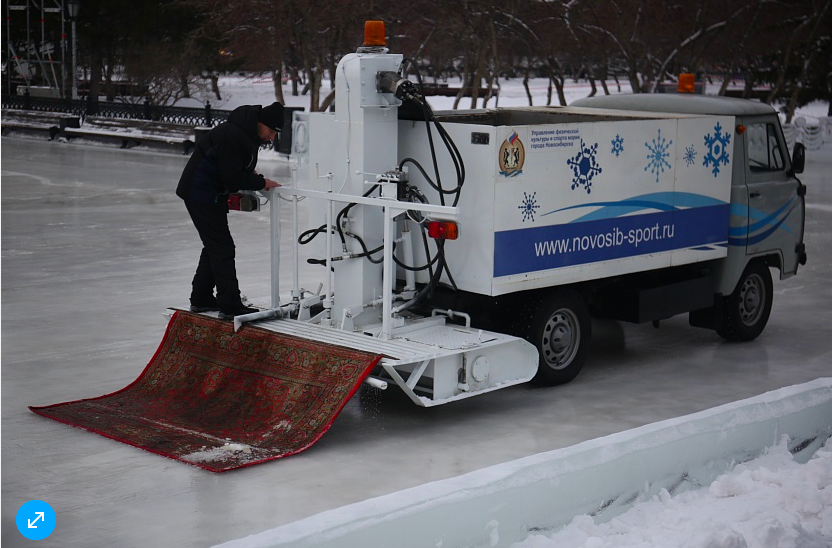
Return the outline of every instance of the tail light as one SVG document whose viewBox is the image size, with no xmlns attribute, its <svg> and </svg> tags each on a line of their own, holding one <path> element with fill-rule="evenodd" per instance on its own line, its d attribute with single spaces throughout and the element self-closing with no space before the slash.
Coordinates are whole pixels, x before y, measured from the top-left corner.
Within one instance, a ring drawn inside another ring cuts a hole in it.
<svg viewBox="0 0 832 548">
<path fill-rule="evenodd" d="M 458 226 L 455 222 L 445 221 L 430 221 L 428 224 L 428 234 L 432 239 L 451 240 L 456 240 L 458 237 Z"/>
</svg>

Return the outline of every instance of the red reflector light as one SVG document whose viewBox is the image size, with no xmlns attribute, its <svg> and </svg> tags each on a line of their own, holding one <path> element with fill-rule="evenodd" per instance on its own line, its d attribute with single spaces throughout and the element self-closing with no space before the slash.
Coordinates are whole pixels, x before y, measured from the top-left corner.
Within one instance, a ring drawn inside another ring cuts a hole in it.
<svg viewBox="0 0 832 548">
<path fill-rule="evenodd" d="M 458 238 L 458 226 L 456 223 L 447 221 L 432 221 L 428 223 L 428 234 L 432 239 L 455 240 Z"/>
<path fill-rule="evenodd" d="M 241 211 L 241 197 L 238 195 L 230 194 L 227 199 L 228 205 L 228 209 L 230 210 Z"/>
</svg>

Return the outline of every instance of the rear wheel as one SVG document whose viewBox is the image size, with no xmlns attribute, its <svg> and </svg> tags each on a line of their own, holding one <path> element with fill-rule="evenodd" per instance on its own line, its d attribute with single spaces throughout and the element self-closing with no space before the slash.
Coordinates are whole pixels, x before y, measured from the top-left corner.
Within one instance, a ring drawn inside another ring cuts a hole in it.
<svg viewBox="0 0 832 548">
<path fill-rule="evenodd" d="M 591 322 L 588 308 L 583 298 L 574 291 L 562 290 L 551 294 L 540 303 L 534 315 L 528 339 L 538 349 L 539 363 L 535 381 L 548 385 L 564 384 L 574 379 L 581 370 L 588 356 L 591 333 Z"/>
<path fill-rule="evenodd" d="M 720 336 L 728 340 L 737 341 L 751 341 L 761 334 L 765 327 L 769 318 L 772 305 L 773 293 L 773 286 L 770 272 L 767 266 L 761 261 L 754 261 L 748 265 L 742 275 L 734 292 L 724 300 L 723 307 L 724 312 L 722 328 L 717 332 Z"/>
</svg>

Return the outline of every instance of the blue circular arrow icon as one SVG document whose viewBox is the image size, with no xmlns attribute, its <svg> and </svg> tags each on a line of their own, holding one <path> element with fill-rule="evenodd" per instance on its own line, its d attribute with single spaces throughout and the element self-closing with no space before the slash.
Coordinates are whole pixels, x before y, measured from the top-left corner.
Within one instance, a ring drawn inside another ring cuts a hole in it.
<svg viewBox="0 0 832 548">
<path fill-rule="evenodd" d="M 32 500 L 22 505 L 18 511 L 16 517 L 16 523 L 18 528 L 22 535 L 28 539 L 35 540 L 40 540 L 49 536 L 53 531 L 56 525 L 56 514 L 50 505 L 44 501 L 36 500 Z"/>
</svg>

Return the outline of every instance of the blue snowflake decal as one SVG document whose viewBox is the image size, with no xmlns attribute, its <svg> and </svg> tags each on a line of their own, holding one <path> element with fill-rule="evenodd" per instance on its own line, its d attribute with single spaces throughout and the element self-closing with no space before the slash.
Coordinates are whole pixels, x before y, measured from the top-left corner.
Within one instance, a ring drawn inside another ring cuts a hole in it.
<svg viewBox="0 0 832 548">
<path fill-rule="evenodd" d="M 668 170 L 671 166 L 667 159 L 670 156 L 668 150 L 673 141 L 668 141 L 661 137 L 661 131 L 659 128 L 657 138 L 652 140 L 652 145 L 646 141 L 644 145 L 648 148 L 649 152 L 647 156 L 648 164 L 643 171 L 650 171 L 656 175 L 656 181 L 658 184 L 660 174 L 665 171 L 665 166 Z"/>
<path fill-rule="evenodd" d="M 523 223 L 527 220 L 535 221 L 536 210 L 540 208 L 536 200 L 536 192 L 529 196 L 525 191 L 524 194 L 523 203 L 517 208 L 521 210 L 523 218 Z"/>
<path fill-rule="evenodd" d="M 611 152 L 615 154 L 617 158 L 622 151 L 623 153 L 623 139 L 617 134 L 615 139 L 611 140 L 612 148 Z"/>
<path fill-rule="evenodd" d="M 683 157 L 687 166 L 689 167 L 695 163 L 697 153 L 692 145 L 685 148 L 684 156 Z"/>
<path fill-rule="evenodd" d="M 580 150 L 575 156 L 567 161 L 568 165 L 572 168 L 574 176 L 571 187 L 573 190 L 579 186 L 584 186 L 588 195 L 591 191 L 591 186 L 594 176 L 601 173 L 602 169 L 597 162 L 595 157 L 598 147 L 598 142 L 590 147 L 586 146 L 581 138 L 580 145 Z"/>
<path fill-rule="evenodd" d="M 728 165 L 730 160 L 729 154 L 727 149 L 731 138 L 730 134 L 722 134 L 722 127 L 718 121 L 714 129 L 715 132 L 713 138 L 710 133 L 704 136 L 705 145 L 708 149 L 708 153 L 704 157 L 703 166 L 707 167 L 713 165 L 712 172 L 715 178 L 719 173 L 719 168 L 720 164 Z"/>
</svg>

